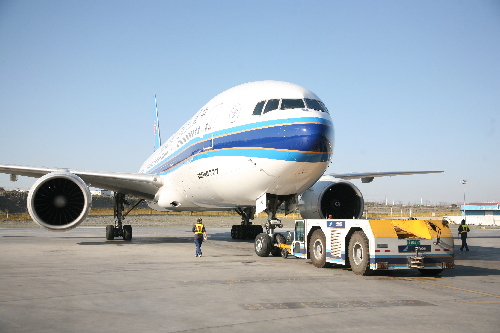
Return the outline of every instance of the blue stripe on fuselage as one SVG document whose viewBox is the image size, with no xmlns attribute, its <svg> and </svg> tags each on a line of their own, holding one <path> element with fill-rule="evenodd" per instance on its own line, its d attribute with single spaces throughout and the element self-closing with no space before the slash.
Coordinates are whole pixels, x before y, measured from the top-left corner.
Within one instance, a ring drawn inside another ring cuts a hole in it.
<svg viewBox="0 0 500 333">
<path fill-rule="evenodd" d="M 332 128 L 331 122 L 321 118 L 309 117 L 305 118 L 283 119 L 243 125 L 215 132 L 203 138 L 196 138 L 186 143 L 167 159 L 158 164 L 146 173 L 163 174 L 172 171 L 187 161 L 217 156 L 240 156 L 265 158 L 279 160 L 305 162 L 324 162 L 330 159 L 332 151 L 331 143 L 329 139 Z"/>
</svg>

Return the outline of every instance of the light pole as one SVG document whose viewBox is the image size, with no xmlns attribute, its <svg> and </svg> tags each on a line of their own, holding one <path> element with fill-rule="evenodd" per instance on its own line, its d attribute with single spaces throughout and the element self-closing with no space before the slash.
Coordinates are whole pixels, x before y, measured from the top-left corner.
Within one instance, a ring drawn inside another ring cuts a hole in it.
<svg viewBox="0 0 500 333">
<path fill-rule="evenodd" d="M 464 220 L 465 218 L 465 207 L 466 201 L 465 197 L 466 198 L 465 194 L 466 192 L 465 193 L 466 189 L 465 186 L 464 186 L 464 190 L 463 203 L 464 201 L 463 206 L 463 210 Z M 461 180 L 461 184 L 464 185 L 465 185 L 467 184 L 467 180 Z"/>
</svg>

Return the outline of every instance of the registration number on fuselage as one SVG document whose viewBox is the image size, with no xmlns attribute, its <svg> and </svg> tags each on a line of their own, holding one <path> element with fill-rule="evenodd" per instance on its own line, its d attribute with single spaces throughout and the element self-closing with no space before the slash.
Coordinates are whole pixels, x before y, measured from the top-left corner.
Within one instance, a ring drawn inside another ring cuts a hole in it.
<svg viewBox="0 0 500 333">
<path fill-rule="evenodd" d="M 218 168 L 216 168 L 202 172 L 197 173 L 197 176 L 199 179 L 211 176 L 218 175 Z"/>
</svg>

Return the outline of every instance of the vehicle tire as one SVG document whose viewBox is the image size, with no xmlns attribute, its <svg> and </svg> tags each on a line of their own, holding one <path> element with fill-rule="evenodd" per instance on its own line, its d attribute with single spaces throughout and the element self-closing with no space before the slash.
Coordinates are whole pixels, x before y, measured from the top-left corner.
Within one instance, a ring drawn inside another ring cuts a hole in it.
<svg viewBox="0 0 500 333">
<path fill-rule="evenodd" d="M 276 244 L 285 244 L 286 242 L 286 238 L 280 233 L 276 233 L 275 236 L 275 240 Z M 272 256 L 279 257 L 277 256 L 281 256 L 281 250 L 279 247 L 273 246 L 272 247 L 271 252 Z"/>
<path fill-rule="evenodd" d="M 422 275 L 427 276 L 435 276 L 439 274 L 444 270 L 442 269 L 419 269 L 419 271 Z"/>
<path fill-rule="evenodd" d="M 358 275 L 368 275 L 372 272 L 369 267 L 369 245 L 367 237 L 363 231 L 355 231 L 349 240 L 348 255 L 349 259 L 351 268 L 354 273 Z"/>
<path fill-rule="evenodd" d="M 256 254 L 261 257 L 268 257 L 271 251 L 271 246 L 272 246 L 270 238 L 268 234 L 264 233 L 260 233 L 255 239 L 254 247 L 255 249 Z"/>
<path fill-rule="evenodd" d="M 106 228 L 106 240 L 114 240 L 114 225 L 107 225 Z"/>
<path fill-rule="evenodd" d="M 126 241 L 130 241 L 132 238 L 132 226 L 130 225 L 124 225 L 123 228 L 123 239 Z"/>
<path fill-rule="evenodd" d="M 314 266 L 320 268 L 324 268 L 326 265 L 326 237 L 321 229 L 317 229 L 312 234 L 309 248 L 311 261 Z"/>
</svg>

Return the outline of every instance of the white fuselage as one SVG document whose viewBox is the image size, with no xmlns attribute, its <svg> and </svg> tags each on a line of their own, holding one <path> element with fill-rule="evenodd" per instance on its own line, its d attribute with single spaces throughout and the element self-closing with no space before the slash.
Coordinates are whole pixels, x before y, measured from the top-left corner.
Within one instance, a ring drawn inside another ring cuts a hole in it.
<svg viewBox="0 0 500 333">
<path fill-rule="evenodd" d="M 254 206 L 257 199 L 266 193 L 279 195 L 300 194 L 313 185 L 323 174 L 330 162 L 333 150 L 333 125 L 329 114 L 320 99 L 313 92 L 294 84 L 275 81 L 262 81 L 244 84 L 230 89 L 218 95 L 202 108 L 158 149 L 141 167 L 139 173 L 160 174 L 164 185 L 158 192 L 152 205 L 155 209 L 170 210 L 203 210 L 231 208 L 238 206 Z"/>
</svg>

